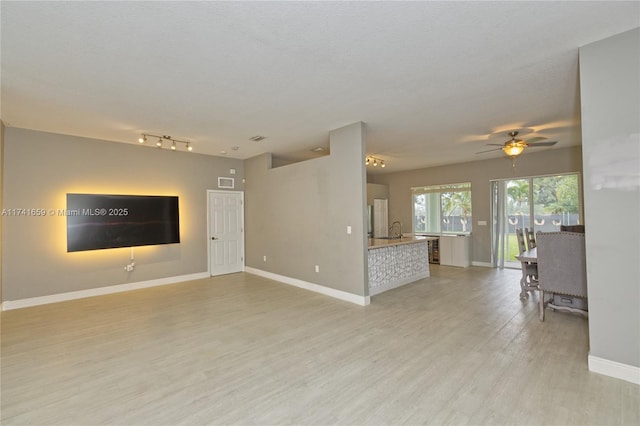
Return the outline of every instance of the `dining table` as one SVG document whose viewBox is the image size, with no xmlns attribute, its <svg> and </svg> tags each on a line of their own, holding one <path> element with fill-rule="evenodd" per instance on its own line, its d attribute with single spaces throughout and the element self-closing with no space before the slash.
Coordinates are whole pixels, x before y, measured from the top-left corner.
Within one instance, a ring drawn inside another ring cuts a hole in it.
<svg viewBox="0 0 640 426">
<path fill-rule="evenodd" d="M 515 256 L 518 260 L 522 262 L 537 263 L 537 247 L 525 251 L 520 254 Z"/>
<path fill-rule="evenodd" d="M 538 286 L 537 255 L 537 247 L 525 251 L 514 257 L 521 262 L 522 277 L 520 281 L 521 290 L 520 297 L 522 299 L 529 297 L 527 292 L 531 292 L 539 290 Z"/>
</svg>

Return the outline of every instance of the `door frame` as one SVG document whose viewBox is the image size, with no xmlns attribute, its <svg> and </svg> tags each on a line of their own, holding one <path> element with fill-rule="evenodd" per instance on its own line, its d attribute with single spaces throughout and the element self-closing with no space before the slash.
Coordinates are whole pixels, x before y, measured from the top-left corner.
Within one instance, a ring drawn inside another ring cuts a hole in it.
<svg viewBox="0 0 640 426">
<path fill-rule="evenodd" d="M 508 261 L 504 259 L 504 248 L 505 242 L 501 241 L 496 228 L 497 225 L 496 221 L 497 215 L 502 215 L 503 223 L 505 218 L 504 214 L 506 199 L 506 182 L 516 180 L 528 180 L 529 184 L 528 196 L 529 202 L 529 215 L 530 219 L 534 224 L 529 226 L 535 232 L 536 224 L 532 221 L 535 219 L 534 180 L 538 178 L 557 177 L 562 177 L 576 175 L 577 179 L 578 201 L 579 205 L 578 216 L 579 223 L 584 223 L 584 219 L 583 178 L 583 173 L 579 171 L 568 171 L 559 173 L 536 175 L 515 176 L 506 178 L 494 179 L 490 180 L 491 205 L 490 209 L 493 222 L 490 235 L 491 235 L 492 258 L 491 262 L 494 267 L 520 269 L 521 265 L 516 261 Z M 496 207 L 495 196 L 504 198 Z M 493 184 L 497 185 L 495 194 Z M 497 208 L 503 211 L 496 211 Z M 503 234 L 504 236 L 504 229 L 502 229 Z"/>
<path fill-rule="evenodd" d="M 240 195 L 242 208 L 241 211 L 242 246 L 241 256 L 242 258 L 242 272 L 244 272 L 246 259 L 245 254 L 245 243 L 246 245 L 245 236 L 246 234 L 244 230 L 245 226 L 245 214 L 244 191 L 214 190 L 206 190 L 206 214 L 207 232 L 206 236 L 207 258 L 208 273 L 210 277 L 212 276 L 211 257 L 211 245 L 210 240 L 211 236 L 210 209 L 210 194 L 227 194 L 231 193 Z"/>
</svg>

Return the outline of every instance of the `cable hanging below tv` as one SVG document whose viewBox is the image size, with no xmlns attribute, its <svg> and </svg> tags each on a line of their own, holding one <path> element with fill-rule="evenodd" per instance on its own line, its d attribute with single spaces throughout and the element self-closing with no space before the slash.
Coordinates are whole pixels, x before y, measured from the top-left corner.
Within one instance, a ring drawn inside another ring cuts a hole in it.
<svg viewBox="0 0 640 426">
<path fill-rule="evenodd" d="M 67 252 L 72 252 L 127 247 L 180 243 L 179 220 L 179 201 L 177 196 L 129 195 L 85 194 L 67 193 Z"/>
</svg>

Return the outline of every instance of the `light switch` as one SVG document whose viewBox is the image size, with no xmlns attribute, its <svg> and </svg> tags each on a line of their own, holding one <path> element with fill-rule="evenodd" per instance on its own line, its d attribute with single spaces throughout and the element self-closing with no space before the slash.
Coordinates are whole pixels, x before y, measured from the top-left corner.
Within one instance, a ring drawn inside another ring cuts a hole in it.
<svg viewBox="0 0 640 426">
<path fill-rule="evenodd" d="M 229 173 L 233 175 L 236 174 L 236 169 L 232 168 L 231 168 L 229 172 Z"/>
<path fill-rule="evenodd" d="M 347 226 L 347 234 L 351 234 L 352 232 L 352 228 L 351 226 Z"/>
</svg>

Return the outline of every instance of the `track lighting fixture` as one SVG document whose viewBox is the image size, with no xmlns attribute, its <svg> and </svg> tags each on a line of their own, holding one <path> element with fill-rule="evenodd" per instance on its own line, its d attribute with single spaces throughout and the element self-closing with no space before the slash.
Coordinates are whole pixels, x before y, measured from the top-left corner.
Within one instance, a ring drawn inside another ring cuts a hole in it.
<svg viewBox="0 0 640 426">
<path fill-rule="evenodd" d="M 140 144 L 146 143 L 147 137 L 151 137 L 158 138 L 156 145 L 158 148 L 162 148 L 165 140 L 171 142 L 170 149 L 174 151 L 177 150 L 177 144 L 181 143 L 186 145 L 186 150 L 190 152 L 193 151 L 193 147 L 190 141 L 176 139 L 170 136 L 165 135 L 159 136 L 161 135 L 156 135 L 150 134 L 144 133 L 146 134 L 142 134 L 138 140 Z"/>
<path fill-rule="evenodd" d="M 365 163 L 367 166 L 370 165 L 377 167 L 379 164 L 381 168 L 387 167 L 386 166 L 385 161 L 378 158 L 370 156 L 367 156 L 365 160 Z"/>
</svg>

